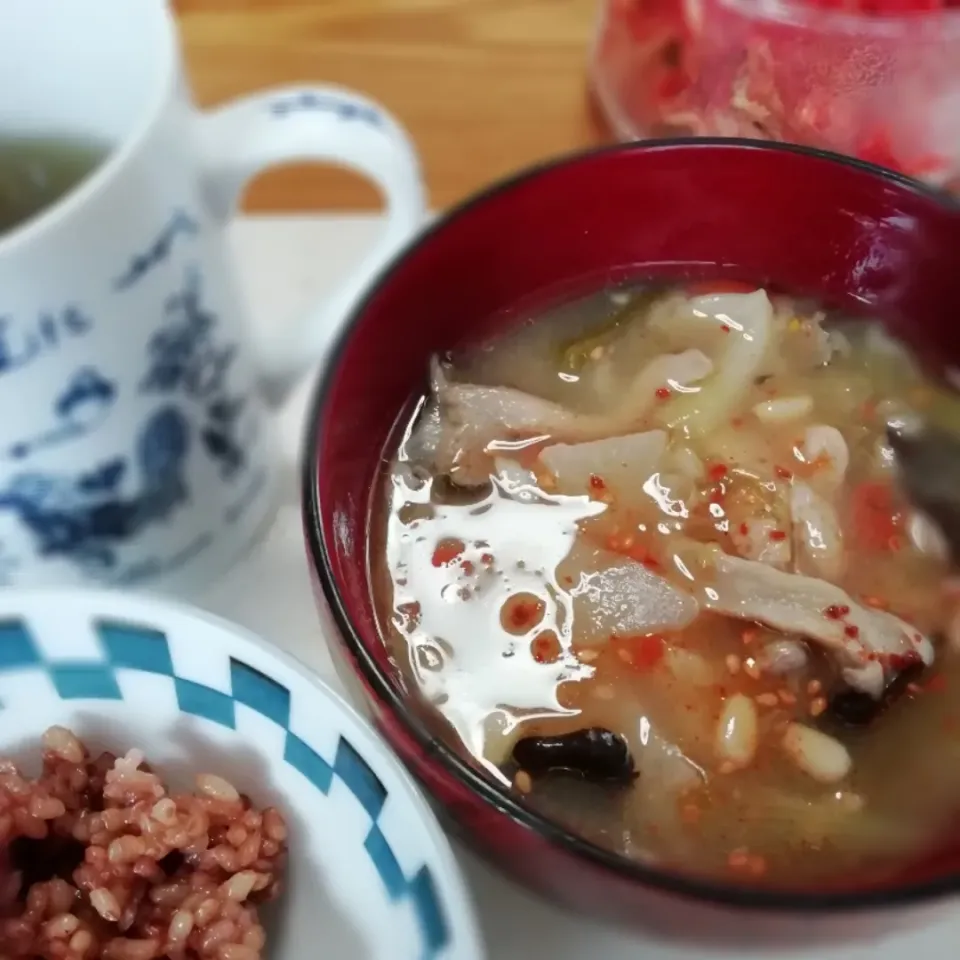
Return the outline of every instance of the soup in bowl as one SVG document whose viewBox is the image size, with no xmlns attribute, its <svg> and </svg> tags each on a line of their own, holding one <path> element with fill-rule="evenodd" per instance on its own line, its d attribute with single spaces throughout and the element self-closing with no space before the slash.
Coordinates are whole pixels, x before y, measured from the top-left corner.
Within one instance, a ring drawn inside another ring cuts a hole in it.
<svg viewBox="0 0 960 960">
<path fill-rule="evenodd" d="M 960 800 L 960 607 L 949 479 L 960 447 L 960 401 L 950 385 L 960 348 L 952 307 L 959 295 L 960 211 L 946 199 L 887 171 L 814 151 L 736 141 L 698 140 L 623 146 L 566 159 L 494 188 L 447 215 L 403 254 L 354 313 L 321 380 L 311 421 L 305 472 L 305 520 L 318 591 L 342 641 L 341 653 L 387 737 L 457 828 L 484 853 L 533 887 L 582 908 L 623 917 L 649 916 L 650 897 L 679 894 L 718 904 L 769 910 L 846 910 L 936 898 L 960 883 L 956 826 Z"/>
</svg>

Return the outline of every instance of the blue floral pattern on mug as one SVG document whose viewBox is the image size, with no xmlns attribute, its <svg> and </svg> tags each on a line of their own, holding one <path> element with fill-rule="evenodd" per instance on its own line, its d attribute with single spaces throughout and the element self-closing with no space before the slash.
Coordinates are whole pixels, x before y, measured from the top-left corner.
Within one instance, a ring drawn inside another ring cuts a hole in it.
<svg viewBox="0 0 960 960">
<path fill-rule="evenodd" d="M 269 476 L 262 458 L 258 411 L 263 401 L 250 397 L 254 385 L 250 371 L 238 372 L 239 343 L 222 331 L 218 308 L 211 299 L 203 216 L 176 205 L 147 245 L 131 254 L 121 270 L 102 279 L 112 310 L 143 329 L 138 356 L 127 349 L 112 355 L 109 340 L 85 351 L 93 360 L 79 363 L 26 419 L 30 428 L 0 447 L 0 585 L 19 577 L 22 556 L 59 560 L 89 580 L 130 586 L 176 570 L 204 552 L 216 541 L 218 531 L 234 527 L 265 499 Z M 58 310 L 43 310 L 29 323 L 0 311 L 0 377 L 53 358 L 70 344 L 96 343 L 96 313 L 74 302 Z M 217 483 L 230 487 L 211 511 L 209 499 Z M 213 299 L 223 302 L 215 282 Z"/>
<path fill-rule="evenodd" d="M 304 112 L 318 112 L 329 113 L 345 121 L 355 121 L 379 128 L 383 126 L 384 120 L 378 111 L 372 107 L 345 98 L 327 94 L 318 94 L 312 91 L 304 91 L 303 93 L 288 95 L 279 98 L 270 105 L 270 112 L 277 117 L 285 117 Z"/>
<path fill-rule="evenodd" d="M 134 255 L 128 267 L 114 282 L 114 288 L 119 291 L 125 290 L 138 282 L 154 268 L 168 259 L 178 237 L 195 237 L 200 230 L 197 221 L 183 210 L 177 210 L 151 244 L 144 250 Z"/>
<path fill-rule="evenodd" d="M 53 408 L 50 426 L 39 433 L 21 440 L 11 446 L 6 453 L 13 459 L 23 459 L 40 449 L 52 447 L 92 432 L 105 420 L 117 398 L 117 383 L 104 377 L 95 367 L 84 367 L 77 370 L 60 395 L 56 398 Z"/>
<path fill-rule="evenodd" d="M 202 406 L 205 413 L 205 422 L 200 429 L 200 441 L 209 456 L 219 462 L 222 476 L 227 480 L 233 479 L 245 467 L 245 454 L 237 435 L 245 398 L 228 393 L 226 380 L 237 353 L 237 344 L 218 342 L 216 335 L 217 317 L 201 303 L 202 282 L 199 270 L 194 266 L 188 269 L 182 289 L 168 298 L 166 305 L 167 322 L 154 334 L 149 343 L 149 365 L 138 389 L 145 393 L 178 394 Z"/>
<path fill-rule="evenodd" d="M 175 406 L 161 407 L 142 427 L 133 457 L 109 459 L 90 470 L 74 473 L 26 472 L 15 474 L 0 491 L 0 510 L 14 513 L 35 538 L 37 550 L 41 556 L 62 555 L 85 567 L 108 568 L 116 566 L 116 545 L 137 535 L 146 526 L 163 520 L 190 499 L 185 476 L 185 466 L 190 446 L 189 422 Z"/>
</svg>

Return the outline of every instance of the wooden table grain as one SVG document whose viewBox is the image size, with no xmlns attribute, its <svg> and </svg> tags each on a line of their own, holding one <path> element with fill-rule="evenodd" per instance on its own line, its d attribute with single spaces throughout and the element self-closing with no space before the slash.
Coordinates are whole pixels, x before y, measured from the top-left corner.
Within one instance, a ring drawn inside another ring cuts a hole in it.
<svg viewBox="0 0 960 960">
<path fill-rule="evenodd" d="M 585 65 L 599 0 L 175 0 L 190 73 L 199 102 L 206 106 L 265 86 L 304 82 L 330 82 L 355 88 L 385 103 L 407 126 L 421 151 L 432 205 L 442 209 L 485 184 L 532 162 L 596 141 L 603 136 L 592 117 L 585 91 Z M 376 208 L 380 202 L 372 187 L 352 175 L 328 169 L 299 166 L 266 174 L 251 188 L 247 208 L 279 212 Z"/>
</svg>

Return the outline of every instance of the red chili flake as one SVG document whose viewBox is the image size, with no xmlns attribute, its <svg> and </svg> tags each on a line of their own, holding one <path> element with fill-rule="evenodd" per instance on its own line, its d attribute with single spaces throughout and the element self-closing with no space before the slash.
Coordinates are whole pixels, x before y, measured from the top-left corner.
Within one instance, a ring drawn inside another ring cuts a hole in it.
<svg viewBox="0 0 960 960">
<path fill-rule="evenodd" d="M 557 660 L 561 652 L 560 644 L 555 635 L 550 631 L 544 631 L 536 636 L 532 642 L 531 647 L 531 651 L 534 659 L 540 664 L 551 663 Z"/>
<path fill-rule="evenodd" d="M 466 548 L 462 541 L 456 540 L 444 540 L 437 545 L 432 556 L 431 562 L 434 567 L 439 567 L 444 566 L 454 561 L 463 551 Z"/>
<path fill-rule="evenodd" d="M 785 540 L 787 536 L 786 532 L 779 530 L 774 530 L 769 533 L 769 539 L 777 542 Z"/>
<path fill-rule="evenodd" d="M 636 669 L 643 671 L 651 670 L 662 660 L 665 650 L 664 638 L 658 634 L 649 635 L 627 638 L 621 642 L 629 654 L 629 663 Z"/>
<path fill-rule="evenodd" d="M 494 562 L 494 556 L 489 553 L 483 553 L 481 557 L 481 561 L 484 565 L 491 566 Z"/>
<path fill-rule="evenodd" d="M 731 419 L 730 424 L 734 429 L 738 429 L 742 427 L 744 422 L 742 417 L 736 417 Z"/>
<path fill-rule="evenodd" d="M 661 386 L 656 389 L 655 394 L 656 397 L 661 400 L 665 400 L 669 398 L 671 394 L 671 392 L 669 388 L 665 386 Z"/>
<path fill-rule="evenodd" d="M 824 614 L 828 619 L 839 620 L 847 613 L 849 613 L 849 608 L 839 605 L 830 605 L 824 610 Z"/>
<path fill-rule="evenodd" d="M 511 603 L 508 615 L 510 625 L 519 632 L 527 628 L 541 617 L 541 602 L 534 600 L 521 600 Z"/>
<path fill-rule="evenodd" d="M 903 523 L 903 516 L 899 510 L 893 487 L 886 483 L 866 481 L 854 488 L 851 497 L 853 534 L 862 546 L 871 550 L 900 550 L 901 542 L 897 535 Z"/>
<path fill-rule="evenodd" d="M 720 481 L 728 474 L 728 467 L 722 463 L 717 463 L 710 466 L 708 470 L 708 475 L 712 481 Z"/>
<path fill-rule="evenodd" d="M 724 490 L 722 488 L 711 491 L 707 501 L 712 504 L 719 504 L 723 502 L 725 494 Z"/>
<path fill-rule="evenodd" d="M 725 333 L 729 333 L 731 329 L 729 325 L 725 324 L 721 324 L 721 330 Z"/>
<path fill-rule="evenodd" d="M 475 570 L 474 564 L 470 560 L 466 560 L 461 562 L 460 566 L 463 572 L 468 576 L 473 574 Z"/>
<path fill-rule="evenodd" d="M 605 483 L 602 477 L 592 473 L 589 478 L 589 484 L 592 489 L 597 490 L 601 490 L 605 489 Z"/>
<path fill-rule="evenodd" d="M 890 654 L 886 661 L 890 668 L 897 671 L 903 671 L 922 662 L 920 657 L 916 654 L 912 653 L 906 654 Z"/>
<path fill-rule="evenodd" d="M 527 626 L 532 621 L 534 613 L 531 604 L 515 604 L 510 613 L 510 619 L 513 626 L 518 629 Z"/>
<path fill-rule="evenodd" d="M 793 473 L 788 469 L 780 465 L 775 465 L 774 470 L 777 477 L 781 479 L 788 480 L 793 479 Z"/>
<path fill-rule="evenodd" d="M 852 639 L 856 639 L 859 635 L 860 632 L 858 626 L 851 624 L 847 624 L 844 629 L 844 634 L 848 637 Z"/>
<path fill-rule="evenodd" d="M 742 522 L 739 527 L 739 533 L 743 536 L 747 536 L 749 533 L 749 528 L 747 522 Z"/>
</svg>

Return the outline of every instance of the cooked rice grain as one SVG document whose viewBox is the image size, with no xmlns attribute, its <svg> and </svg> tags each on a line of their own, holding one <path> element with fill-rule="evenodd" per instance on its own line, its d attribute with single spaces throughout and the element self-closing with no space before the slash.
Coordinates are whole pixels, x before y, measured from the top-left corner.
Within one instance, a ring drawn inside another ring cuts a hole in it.
<svg viewBox="0 0 960 960">
<path fill-rule="evenodd" d="M 93 759 L 80 740 L 64 727 L 51 727 L 43 736 L 43 768 L 38 779 L 28 780 L 11 761 L 0 760 L 0 958 L 15 960 L 259 960 L 266 940 L 257 912 L 258 906 L 277 896 L 286 858 L 287 827 L 282 815 L 274 807 L 259 811 L 226 780 L 210 773 L 197 776 L 197 794 L 171 794 L 136 749 L 119 758 L 107 753 Z"/>
</svg>

